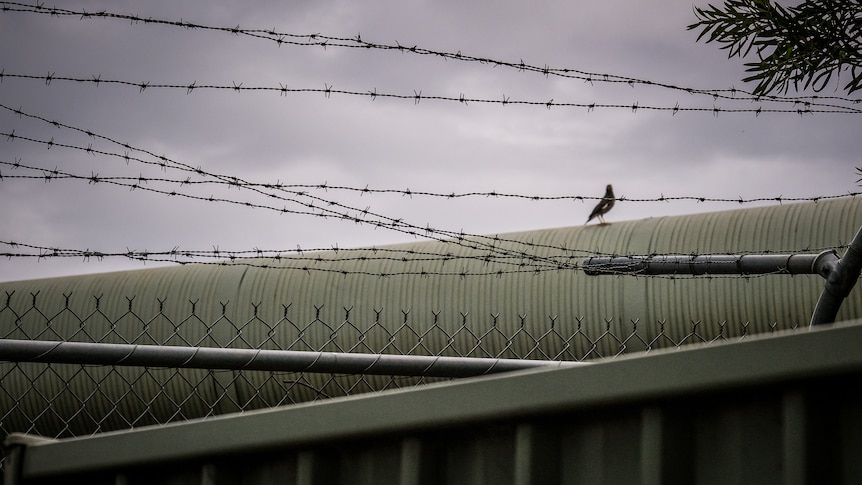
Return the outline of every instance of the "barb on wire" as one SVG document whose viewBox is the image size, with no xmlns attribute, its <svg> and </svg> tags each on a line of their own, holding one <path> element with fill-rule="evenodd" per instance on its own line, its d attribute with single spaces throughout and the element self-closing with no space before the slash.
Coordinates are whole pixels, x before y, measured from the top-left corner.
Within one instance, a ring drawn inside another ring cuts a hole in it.
<svg viewBox="0 0 862 485">
<path fill-rule="evenodd" d="M 97 79 L 84 77 L 58 76 L 53 73 L 43 75 L 4 73 L 2 77 L 42 81 L 48 84 L 58 81 L 87 84 L 111 84 L 137 88 L 141 94 L 148 89 L 170 89 L 190 92 L 190 86 L 194 85 L 195 90 L 233 91 L 237 92 L 254 91 L 271 92 L 283 95 L 290 93 L 313 93 L 322 94 L 328 99 L 333 94 L 364 97 L 372 99 L 383 98 L 412 101 L 418 105 L 418 91 L 408 94 L 384 93 L 376 91 L 357 91 L 333 89 L 332 85 L 325 84 L 323 88 L 289 88 L 281 84 L 277 87 L 273 86 L 243 86 L 243 83 L 221 84 L 188 84 L 142 82 L 113 79 Z M 707 107 L 682 107 L 677 104 L 672 106 L 649 105 L 637 103 L 631 104 L 567 102 L 554 102 L 553 106 L 569 108 L 582 108 L 592 111 L 596 109 L 622 109 L 635 111 L 641 110 L 677 113 L 682 112 L 706 112 L 716 115 L 720 113 L 748 113 L 758 115 L 765 113 L 790 113 L 802 115 L 819 113 L 824 114 L 862 114 L 862 109 L 845 106 L 815 106 L 811 103 L 794 103 L 794 108 L 764 108 L 760 106 L 753 108 L 722 108 L 714 105 Z M 514 105 L 549 107 L 548 100 L 514 100 L 506 96 L 501 99 L 491 98 L 466 98 L 462 94 L 457 97 L 441 95 L 422 95 L 421 99 L 462 103 L 493 104 L 505 106 Z"/>
<path fill-rule="evenodd" d="M 701 89 L 606 73 L 598 73 L 569 68 L 553 68 L 547 65 L 538 66 L 526 63 L 522 60 L 516 62 L 499 60 L 465 54 L 460 51 L 454 53 L 424 48 L 416 45 L 410 46 L 399 43 L 389 44 L 370 42 L 358 35 L 350 37 L 324 35 L 320 33 L 300 34 L 281 32 L 271 29 L 244 29 L 239 26 L 230 27 L 205 25 L 182 20 L 157 19 L 152 17 L 144 18 L 137 15 L 115 13 L 106 11 L 90 12 L 49 7 L 40 4 L 30 5 L 17 2 L 3 2 L 0 11 L 32 13 L 61 17 L 74 17 L 82 19 L 111 19 L 126 20 L 133 24 L 153 24 L 178 27 L 188 30 L 206 30 L 246 36 L 272 42 L 279 46 L 286 45 L 392 51 L 417 55 L 432 56 L 454 61 L 476 63 L 513 69 L 518 72 L 528 72 L 541 75 L 546 78 L 550 76 L 580 80 L 591 85 L 597 83 L 609 83 L 650 86 L 720 99 L 735 101 L 776 102 L 780 103 L 805 104 L 827 107 L 839 107 L 838 105 L 822 104 L 823 99 L 855 104 L 861 100 L 836 96 L 808 96 L 788 97 L 773 95 L 758 95 L 746 90 L 734 88 L 718 89 Z M 544 103 L 549 108 L 557 103 L 549 101 Z M 191 83 L 189 91 L 195 86 Z M 845 105 L 840 108 L 848 109 Z"/>
</svg>

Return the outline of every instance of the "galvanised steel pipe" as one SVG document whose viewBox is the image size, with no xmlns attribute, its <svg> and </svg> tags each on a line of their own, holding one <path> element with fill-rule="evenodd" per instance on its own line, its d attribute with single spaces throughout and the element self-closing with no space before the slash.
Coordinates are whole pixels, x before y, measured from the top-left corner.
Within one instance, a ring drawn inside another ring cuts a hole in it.
<svg viewBox="0 0 862 485">
<path fill-rule="evenodd" d="M 588 275 L 616 275 L 620 274 L 663 275 L 671 274 L 690 275 L 717 274 L 740 274 L 744 275 L 777 273 L 782 274 L 820 274 L 816 267 L 817 261 L 835 252 L 826 251 L 819 254 L 780 254 L 758 255 L 664 255 L 633 257 L 593 257 L 585 259 L 582 264 L 584 272 Z"/>
<path fill-rule="evenodd" d="M 855 285 L 862 271 L 862 228 L 860 228 L 844 255 L 840 260 L 837 256 L 830 258 L 825 258 L 817 264 L 817 273 L 827 279 L 824 288 L 816 305 L 810 322 L 811 326 L 830 323 L 834 322 L 840 306 Z"/>
<path fill-rule="evenodd" d="M 0 361 L 61 363 L 72 364 L 153 367 L 244 370 L 296 372 L 439 377 L 466 377 L 536 368 L 563 367 L 588 364 L 578 362 L 461 357 L 372 354 L 330 352 L 295 351 L 119 344 L 0 339 Z"/>
</svg>

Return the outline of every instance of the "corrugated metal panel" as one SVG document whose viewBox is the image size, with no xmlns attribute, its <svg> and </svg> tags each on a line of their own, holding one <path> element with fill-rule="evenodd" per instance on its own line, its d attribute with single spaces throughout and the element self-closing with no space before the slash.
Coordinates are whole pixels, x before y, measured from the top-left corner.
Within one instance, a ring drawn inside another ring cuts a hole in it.
<svg viewBox="0 0 862 485">
<path fill-rule="evenodd" d="M 347 398 L 168 426 L 104 434 L 91 437 L 32 443 L 12 454 L 7 471 L 9 483 L 68 483 L 72 478 L 88 483 L 378 484 L 591 484 L 860 483 L 862 479 L 862 397 L 847 389 L 862 377 L 862 321 L 802 332 L 750 339 L 741 342 L 622 358 L 579 368 L 523 372 L 401 391 Z"/>
</svg>

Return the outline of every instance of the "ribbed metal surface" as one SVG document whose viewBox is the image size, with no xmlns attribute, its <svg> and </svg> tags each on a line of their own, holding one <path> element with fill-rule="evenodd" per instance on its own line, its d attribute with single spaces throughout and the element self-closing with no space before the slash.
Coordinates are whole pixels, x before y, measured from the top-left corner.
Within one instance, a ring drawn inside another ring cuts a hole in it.
<svg viewBox="0 0 862 485">
<path fill-rule="evenodd" d="M 522 324 L 545 330 L 553 317 L 558 328 L 574 329 L 580 324 L 588 335 L 600 335 L 608 326 L 619 335 L 629 335 L 633 320 L 649 335 L 663 322 L 666 339 L 655 341 L 654 346 L 684 338 L 694 321 L 702 322 L 702 328 L 726 321 L 725 336 L 738 335 L 743 324 L 749 334 L 806 325 L 824 284 L 819 276 L 772 276 L 749 278 L 678 279 L 586 276 L 583 272 L 567 270 L 494 276 L 368 276 L 330 272 L 265 269 L 242 266 L 191 265 L 175 267 L 6 283 L 0 283 L 0 298 L 7 294 L 15 306 L 23 307 L 37 292 L 41 309 L 53 318 L 48 329 L 43 316 L 30 312 L 18 324 L 40 339 L 88 341 L 97 335 L 102 342 L 123 343 L 109 323 L 124 315 L 118 324 L 125 335 L 147 331 L 138 344 L 202 345 L 230 341 L 240 333 L 248 342 L 267 342 L 268 325 L 243 325 L 257 315 L 264 322 L 281 322 L 276 329 L 279 341 L 291 342 L 302 336 L 309 348 L 294 347 L 290 350 L 337 351 L 357 343 L 344 331 L 325 347 L 333 334 L 325 325 L 304 326 L 317 318 L 328 323 L 343 322 L 348 311 L 352 323 L 365 329 L 376 326 L 394 331 L 407 320 L 430 348 L 444 348 L 447 338 L 462 326 L 465 313 L 471 322 L 490 322 L 494 314 L 501 334 L 512 335 Z M 576 263 L 593 251 L 617 254 L 726 254 L 767 251 L 783 253 L 808 248 L 814 251 L 848 242 L 862 224 L 862 200 L 849 199 L 673 217 L 662 217 L 603 225 L 588 225 L 501 235 L 501 239 L 531 242 L 534 246 L 501 242 L 498 246 L 551 258 L 564 252 L 552 248 L 566 247 Z M 478 260 L 456 260 L 444 263 L 423 261 L 407 262 L 374 260 L 375 250 L 356 253 L 328 252 L 318 254 L 321 259 L 353 258 L 343 263 L 307 263 L 311 266 L 372 274 L 422 271 L 487 272 L 489 267 Z M 419 242 L 386 248 L 467 256 L 485 253 L 442 242 Z M 533 343 L 488 338 L 482 345 L 492 356 L 509 345 L 526 354 Z M 843 303 L 838 321 L 862 317 L 862 299 L 856 294 Z M 111 318 L 90 318 L 83 333 L 73 315 L 93 312 L 93 297 L 99 297 L 99 310 Z M 144 321 L 134 315 L 158 315 L 160 304 L 164 315 L 187 315 L 194 304 L 196 317 L 182 323 L 159 317 Z M 384 330 L 367 333 L 366 342 L 370 348 L 386 347 L 390 335 Z M 568 342 L 581 355 L 592 345 L 585 338 Z M 121 392 L 129 384 L 120 382 L 115 390 L 110 381 L 103 383 L 104 393 Z M 604 339 L 603 356 L 617 352 L 612 339 Z M 225 380 L 240 395 L 251 391 L 241 388 L 246 382 Z M 0 315 L 4 329 L 14 325 L 8 312 Z M 410 344 L 396 340 L 390 343 L 404 350 Z M 628 350 L 638 350 L 637 340 L 627 342 Z M 151 383 L 139 381 L 142 394 Z M 128 313 L 131 298 L 135 314 Z M 244 346 L 241 339 L 231 346 Z M 50 396 L 56 389 L 43 389 Z"/>
<path fill-rule="evenodd" d="M 101 296 L 100 307 L 106 314 L 121 315 L 128 310 L 130 296 L 139 314 L 156 314 L 158 298 L 164 300 L 164 314 L 172 315 L 198 301 L 197 313 L 205 323 L 217 320 L 222 315 L 218 302 L 227 303 L 227 317 L 243 319 L 254 313 L 251 303 L 261 303 L 257 311 L 265 321 L 277 321 L 286 314 L 292 322 L 305 323 L 314 320 L 317 306 L 326 322 L 343 320 L 345 309 L 365 320 L 373 319 L 377 309 L 389 323 L 404 319 L 401 310 L 409 310 L 409 317 L 424 318 L 438 311 L 441 328 L 453 330 L 460 324 L 462 312 L 477 316 L 499 315 L 500 326 L 520 325 L 519 315 L 527 315 L 527 322 L 545 322 L 548 316 L 557 315 L 566 323 L 581 315 L 587 325 L 600 325 L 605 317 L 624 322 L 637 319 L 647 324 L 666 319 L 672 326 L 687 327 L 691 321 L 742 323 L 750 322 L 752 330 L 763 331 L 774 322 L 791 325 L 806 323 L 823 283 L 814 276 L 783 276 L 742 279 L 590 278 L 580 272 L 566 270 L 495 277 L 421 276 L 414 275 L 383 277 L 324 272 L 284 271 L 236 266 L 187 266 L 61 278 L 0 283 L 0 292 L 13 293 L 12 300 L 25 301 L 38 291 L 41 304 L 62 311 L 66 295 L 73 295 L 71 310 L 78 304 L 91 308 L 91 296 Z M 848 199 L 815 203 L 799 204 L 616 223 L 608 226 L 592 225 L 501 235 L 505 239 L 530 241 L 539 247 L 499 244 L 545 256 L 560 253 L 541 245 L 617 254 L 728 254 L 757 251 L 783 252 L 807 248 L 815 249 L 847 243 L 862 223 L 862 201 Z M 444 263 L 385 261 L 368 260 L 337 263 L 308 263 L 312 266 L 373 273 L 443 269 L 470 272 L 487 271 L 481 261 L 458 260 Z M 425 242 L 387 247 L 465 256 L 477 253 L 450 243 Z M 860 316 L 862 299 L 852 299 L 842 310 L 839 320 Z M 163 328 L 165 337 L 174 331 L 154 324 L 148 328 L 157 338 Z M 231 330 L 227 324 L 210 329 L 216 337 Z M 346 255 L 329 252 L 318 254 L 322 259 L 337 259 Z M 376 256 L 375 251 L 349 254 L 352 258 Z M 574 262 L 586 254 L 574 253 Z"/>
<path fill-rule="evenodd" d="M 186 423 L 65 440 L 43 442 L 17 435 L 6 442 L 12 451 L 6 471 L 10 483 L 33 484 L 75 483 L 270 484 L 473 484 L 478 485 L 581 484 L 724 484 L 728 483 L 851 484 L 862 483 L 862 396 L 847 390 L 862 377 L 862 322 L 854 321 L 805 332 L 793 332 L 679 351 L 660 352 L 565 369 L 529 371 L 362 397 L 340 399 Z"/>
</svg>

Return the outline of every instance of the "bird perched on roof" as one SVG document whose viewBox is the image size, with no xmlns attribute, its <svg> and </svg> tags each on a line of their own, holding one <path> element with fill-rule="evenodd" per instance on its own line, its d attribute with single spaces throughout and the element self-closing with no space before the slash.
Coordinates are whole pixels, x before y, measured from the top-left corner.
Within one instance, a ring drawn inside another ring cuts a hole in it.
<svg viewBox="0 0 862 485">
<path fill-rule="evenodd" d="M 609 224 L 604 220 L 603 216 L 613 208 L 615 201 L 612 185 L 608 184 L 606 188 L 606 192 L 602 199 L 598 203 L 588 217 L 587 223 L 594 218 L 598 217 L 600 224 Z"/>
</svg>

